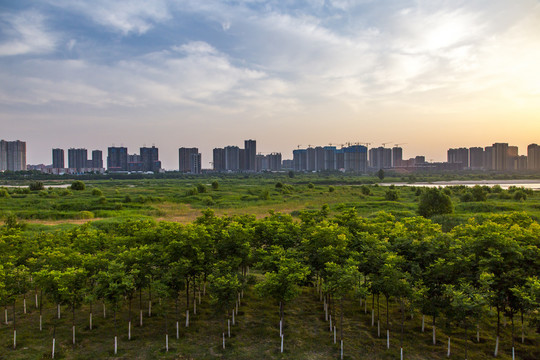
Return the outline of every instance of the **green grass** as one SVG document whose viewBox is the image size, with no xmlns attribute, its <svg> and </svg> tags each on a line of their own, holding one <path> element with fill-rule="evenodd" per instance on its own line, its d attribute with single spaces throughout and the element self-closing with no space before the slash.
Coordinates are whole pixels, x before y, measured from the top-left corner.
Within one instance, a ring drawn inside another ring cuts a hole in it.
<svg viewBox="0 0 540 360">
<path fill-rule="evenodd" d="M 33 297 L 28 300 L 29 314 L 23 315 L 21 300 L 17 305 L 18 329 L 18 347 L 13 351 L 11 326 L 0 325 L 0 359 L 39 359 L 50 358 L 52 339 L 53 321 L 57 321 L 57 359 L 153 359 L 157 358 L 170 359 L 333 359 L 339 359 L 339 331 L 337 344 L 333 344 L 333 334 L 324 318 L 323 306 L 313 288 L 306 286 L 298 298 L 285 305 L 285 353 L 280 354 L 279 321 L 278 306 L 269 300 L 258 297 L 251 288 L 247 290 L 237 317 L 237 324 L 232 327 L 232 337 L 226 339 L 226 350 L 221 349 L 221 335 L 226 329 L 223 315 L 216 314 L 205 296 L 197 311 L 197 315 L 192 314 L 190 327 L 185 329 L 185 301 L 181 295 L 180 310 L 180 339 L 176 340 L 174 306 L 172 302 L 159 306 L 159 301 L 154 302 L 152 318 L 148 318 L 146 295 L 143 302 L 144 312 L 144 327 L 138 327 L 139 301 L 133 303 L 133 325 L 131 342 L 127 337 L 127 305 L 123 306 L 118 315 L 119 350 L 117 357 L 113 355 L 114 331 L 111 308 L 104 320 L 101 304 L 94 304 L 94 330 L 88 328 L 88 306 L 76 311 L 77 343 L 74 347 L 71 342 L 71 312 L 66 308 L 62 308 L 63 316 L 61 320 L 54 320 L 56 313 L 55 307 L 47 303 L 44 313 L 44 330 L 40 333 L 38 311 L 32 307 Z M 377 337 L 377 328 L 371 326 L 371 298 L 368 299 L 367 314 L 357 300 L 344 301 L 344 337 L 345 359 L 399 359 L 400 312 L 398 306 L 390 300 L 391 348 L 386 350 L 386 322 L 385 303 L 381 296 L 381 338 Z M 446 343 L 449 330 L 437 323 L 437 344 L 433 346 L 431 338 L 431 319 L 426 316 L 426 332 L 421 333 L 421 314 L 414 314 L 413 320 L 407 314 L 404 333 L 404 351 L 406 359 L 446 359 Z M 491 314 L 481 325 L 481 343 L 476 343 L 476 333 L 469 330 L 469 360 L 493 358 L 495 314 Z M 519 326 L 516 326 L 516 354 L 518 359 L 540 359 L 540 337 L 531 329 L 527 329 L 527 341 L 521 345 Z M 452 359 L 464 359 L 464 330 L 452 327 Z M 502 330 L 499 359 L 511 359 L 509 322 Z M 168 308 L 169 352 L 165 352 L 164 318 L 162 310 Z M 334 318 L 339 318 L 336 308 Z"/>
</svg>

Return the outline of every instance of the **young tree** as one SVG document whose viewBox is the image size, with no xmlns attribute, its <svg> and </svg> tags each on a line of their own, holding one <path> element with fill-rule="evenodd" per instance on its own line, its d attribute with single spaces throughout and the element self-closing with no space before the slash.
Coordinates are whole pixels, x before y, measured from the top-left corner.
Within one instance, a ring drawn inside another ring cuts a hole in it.
<svg viewBox="0 0 540 360">
<path fill-rule="evenodd" d="M 448 214 L 453 213 L 453 206 L 452 201 L 448 195 L 447 195 L 441 190 L 437 188 L 428 188 L 421 194 L 418 207 L 418 214 L 424 217 L 429 218 L 435 215 Z"/>
</svg>

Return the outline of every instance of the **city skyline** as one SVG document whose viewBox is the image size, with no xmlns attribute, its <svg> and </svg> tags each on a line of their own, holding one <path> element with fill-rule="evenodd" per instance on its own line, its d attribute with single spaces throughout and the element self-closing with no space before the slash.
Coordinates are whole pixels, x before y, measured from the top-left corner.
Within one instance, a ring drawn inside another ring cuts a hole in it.
<svg viewBox="0 0 540 360">
<path fill-rule="evenodd" d="M 0 3 L 0 123 L 4 140 L 24 139 L 27 143 L 27 163 L 50 163 L 49 149 L 80 147 L 105 151 L 111 145 L 128 147 L 132 153 L 141 146 L 158 146 L 165 170 L 178 167 L 178 147 L 197 147 L 202 155 L 202 168 L 210 168 L 213 147 L 241 146 L 244 139 L 257 139 L 257 151 L 266 154 L 279 151 L 285 159 L 292 159 L 292 150 L 312 144 L 372 143 L 372 147 L 397 143 L 405 144 L 403 158 L 420 154 L 435 161 L 445 161 L 447 148 L 482 146 L 505 141 L 519 147 L 521 156 L 540 135 L 540 72 L 537 65 L 540 61 L 540 2 L 533 0 L 516 0 L 433 2 L 390 0 L 378 2 L 337 0 L 301 2 L 251 1 L 227 2 L 210 0 L 205 2 L 156 0 L 150 3 L 132 0 L 126 2 L 49 0 L 38 2 L 25 0 Z"/>
</svg>

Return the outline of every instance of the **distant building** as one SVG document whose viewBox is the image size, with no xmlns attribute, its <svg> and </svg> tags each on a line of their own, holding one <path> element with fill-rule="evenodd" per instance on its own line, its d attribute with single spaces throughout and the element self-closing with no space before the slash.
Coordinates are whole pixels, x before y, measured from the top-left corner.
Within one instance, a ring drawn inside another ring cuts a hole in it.
<svg viewBox="0 0 540 360">
<path fill-rule="evenodd" d="M 18 141 L 10 141 L 0 140 L 0 171 L 23 171 L 27 170 L 26 157 L 26 142 L 17 140 Z"/>
<path fill-rule="evenodd" d="M 140 152 L 141 160 L 143 164 L 143 172 L 151 172 L 158 173 L 161 169 L 161 163 L 159 160 L 159 149 L 154 146 L 150 147 L 141 147 Z"/>
<path fill-rule="evenodd" d="M 102 169 L 103 167 L 103 155 L 101 150 L 93 150 L 92 153 L 91 166 L 89 166 L 90 168 L 97 169 Z"/>
<path fill-rule="evenodd" d="M 503 171 L 507 170 L 508 160 L 508 143 L 496 143 L 492 145 L 493 150 L 492 151 L 492 169 L 496 171 Z"/>
<path fill-rule="evenodd" d="M 87 149 L 81 148 L 69 148 L 68 151 L 68 168 L 74 169 L 78 172 L 83 172 L 82 168 L 83 169 L 87 168 Z"/>
<path fill-rule="evenodd" d="M 493 170 L 493 147 L 491 146 L 489 146 L 484 148 L 484 169 L 487 170 Z"/>
<path fill-rule="evenodd" d="M 363 173 L 367 172 L 368 159 L 367 152 L 367 147 L 360 145 L 353 145 L 342 149 L 344 153 L 344 170 L 348 172 L 356 172 Z"/>
<path fill-rule="evenodd" d="M 257 171 L 280 171 L 282 168 L 282 164 L 281 153 L 271 153 L 273 154 L 263 155 L 259 154 L 256 156 L 257 162 Z"/>
<path fill-rule="evenodd" d="M 190 163 L 190 173 L 195 174 L 200 174 L 202 171 L 201 154 L 197 152 L 198 153 L 192 153 L 191 152 L 189 161 Z"/>
<path fill-rule="evenodd" d="M 389 148 L 380 147 L 376 148 L 369 149 L 369 164 L 372 169 L 375 170 L 391 168 L 392 166 L 392 150 Z"/>
<path fill-rule="evenodd" d="M 226 165 L 225 153 L 225 149 L 223 148 L 214 148 L 213 151 L 213 167 L 214 171 L 218 171 L 219 172 L 224 171 L 226 170 L 225 163 Z"/>
<path fill-rule="evenodd" d="M 469 167 L 473 170 L 480 170 L 485 168 L 484 157 L 484 149 L 481 147 L 472 147 L 470 148 L 469 149 Z"/>
<path fill-rule="evenodd" d="M 284 159 L 286 160 L 282 160 L 282 164 L 281 165 L 282 170 L 293 170 L 294 164 L 293 160 L 291 159 Z"/>
<path fill-rule="evenodd" d="M 257 171 L 256 156 L 256 142 L 257 141 L 249 139 L 251 140 L 245 140 L 244 143 L 244 169 L 248 171 L 253 171 L 253 172 Z"/>
<path fill-rule="evenodd" d="M 540 170 L 540 146 L 536 144 L 529 144 L 527 150 L 527 166 L 528 170 L 531 170 L 536 171 Z"/>
<path fill-rule="evenodd" d="M 56 149 L 52 149 L 52 168 L 57 169 L 61 169 L 65 168 L 65 155 L 64 150 L 59 148 L 54 148 Z"/>
<path fill-rule="evenodd" d="M 469 166 L 469 149 L 465 148 L 457 148 L 453 149 L 449 149 L 447 152 L 447 161 L 448 163 L 457 164 L 461 164 L 461 169 L 468 168 Z"/>
<path fill-rule="evenodd" d="M 336 147 L 332 146 L 326 146 L 322 149 L 324 149 L 324 170 L 328 171 L 335 170 L 336 170 Z"/>
<path fill-rule="evenodd" d="M 392 148 L 392 165 L 391 165 L 393 168 L 402 166 L 403 154 L 403 150 L 401 147 L 397 147 L 397 146 Z"/>
<path fill-rule="evenodd" d="M 298 150 L 293 150 L 293 170 L 296 171 L 306 171 L 307 169 L 307 150 L 305 149 L 296 149 Z"/>
<path fill-rule="evenodd" d="M 116 172 L 119 171 L 128 171 L 128 155 L 126 147 L 108 147 L 107 167 L 108 171 Z"/>
<path fill-rule="evenodd" d="M 316 158 L 315 153 L 316 155 L 316 151 L 313 147 L 309 146 L 306 150 L 306 170 L 311 172 L 316 170 Z"/>
<path fill-rule="evenodd" d="M 225 147 L 225 170 L 228 171 L 239 171 L 240 169 L 240 148 L 236 146 L 229 146 Z"/>
<path fill-rule="evenodd" d="M 191 161 L 192 159 L 192 155 L 196 154 L 200 153 L 199 152 L 198 148 L 189 148 L 181 147 L 183 148 L 179 148 L 179 171 L 185 173 L 189 173 L 192 169 L 192 165 Z"/>
</svg>

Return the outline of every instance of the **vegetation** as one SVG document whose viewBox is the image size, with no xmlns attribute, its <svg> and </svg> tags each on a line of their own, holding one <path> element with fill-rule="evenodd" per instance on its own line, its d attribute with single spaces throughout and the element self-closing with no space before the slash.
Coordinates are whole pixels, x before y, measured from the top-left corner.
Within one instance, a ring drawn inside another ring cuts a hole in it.
<svg viewBox="0 0 540 360">
<path fill-rule="evenodd" d="M 403 352 L 406 358 L 440 359 L 452 356 L 480 359 L 491 357 L 528 359 L 540 358 L 540 265 L 539 195 L 526 189 L 453 186 L 442 189 L 348 184 L 310 177 L 284 175 L 280 177 L 249 179 L 215 179 L 114 181 L 85 181 L 91 192 L 50 187 L 40 192 L 10 187 L 0 199 L 5 225 L 0 227 L 0 304 L 4 311 L 0 328 L 0 358 L 18 359 L 51 357 L 66 358 L 220 358 L 234 359 L 271 358 L 310 358 L 391 359 Z M 469 193 L 474 201 L 461 201 Z M 424 206 L 428 211 L 416 216 Z M 431 334 L 422 334 L 427 326 Z M 456 211 L 447 213 L 448 205 Z"/>
</svg>

